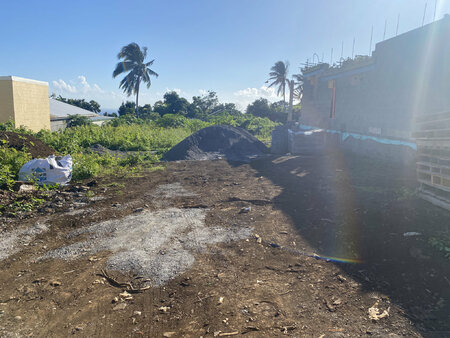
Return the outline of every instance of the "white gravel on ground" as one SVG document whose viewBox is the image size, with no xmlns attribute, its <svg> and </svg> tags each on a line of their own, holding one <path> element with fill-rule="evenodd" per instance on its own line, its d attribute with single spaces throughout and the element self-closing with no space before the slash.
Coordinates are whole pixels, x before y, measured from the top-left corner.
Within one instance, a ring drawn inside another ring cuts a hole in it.
<svg viewBox="0 0 450 338">
<path fill-rule="evenodd" d="M 44 224 L 37 223 L 30 227 L 17 229 L 8 232 L 0 233 L 0 261 L 5 259 L 14 254 L 18 252 L 25 246 L 31 243 L 32 241 L 37 235 L 48 231 L 48 226 Z"/>
<path fill-rule="evenodd" d="M 186 271 L 195 261 L 194 253 L 201 251 L 211 244 L 233 241 L 243 239 L 251 235 L 251 228 L 234 226 L 229 228 L 217 227 L 206 227 L 205 220 L 207 210 L 195 208 L 188 209 L 168 208 L 152 212 L 145 212 L 132 214 L 121 219 L 115 219 L 79 229 L 68 234 L 68 239 L 85 239 L 75 243 L 46 253 L 41 259 L 47 259 L 52 258 L 70 260 L 105 250 L 113 252 L 107 263 L 108 269 L 121 271 L 125 273 L 130 272 L 149 278 L 155 286 L 161 285 L 178 275 Z"/>
</svg>

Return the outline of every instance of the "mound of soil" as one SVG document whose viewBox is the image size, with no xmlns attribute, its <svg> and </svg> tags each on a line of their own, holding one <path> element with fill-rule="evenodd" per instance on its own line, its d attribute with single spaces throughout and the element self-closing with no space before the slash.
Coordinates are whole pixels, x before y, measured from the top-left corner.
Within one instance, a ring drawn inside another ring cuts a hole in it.
<svg viewBox="0 0 450 338">
<path fill-rule="evenodd" d="M 176 145 L 164 155 L 163 160 L 167 161 L 190 160 L 210 160 L 224 158 L 233 161 L 246 161 L 250 157 L 264 154 L 268 151 L 267 147 L 256 138 L 244 129 L 223 125 L 217 125 L 204 128 L 188 137 Z"/>
<path fill-rule="evenodd" d="M 34 158 L 40 158 L 47 157 L 53 154 L 56 154 L 56 151 L 37 138 L 29 135 L 20 134 L 13 132 L 0 131 L 0 144 L 9 148 L 14 148 L 19 151 L 23 151 L 25 147 L 27 151 Z"/>
</svg>

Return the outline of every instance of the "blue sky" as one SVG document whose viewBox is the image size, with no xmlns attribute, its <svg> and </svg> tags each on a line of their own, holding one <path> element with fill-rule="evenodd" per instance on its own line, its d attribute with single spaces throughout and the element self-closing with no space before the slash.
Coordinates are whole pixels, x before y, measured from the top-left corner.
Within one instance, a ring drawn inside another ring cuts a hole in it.
<svg viewBox="0 0 450 338">
<path fill-rule="evenodd" d="M 387 20 L 386 39 L 395 35 L 398 14 L 400 14 L 399 34 L 421 26 L 425 3 L 427 7 L 425 23 L 430 23 L 434 17 L 435 0 L 237 0 L 83 1 L 38 1 L 16 0 L 2 3 L 0 62 L 0 75 L 13 75 L 49 82 L 50 91 L 66 97 L 96 99 L 106 109 L 117 108 L 127 97 L 118 89 L 119 79 L 112 79 L 112 72 L 117 61 L 117 54 L 122 46 L 132 42 L 149 47 L 150 58 L 156 58 L 153 69 L 161 75 L 154 79 L 150 90 L 145 89 L 140 95 L 140 103 L 155 103 L 168 90 L 175 90 L 189 99 L 208 90 L 216 90 L 222 102 L 236 102 L 241 108 L 261 96 L 273 101 L 278 99 L 273 91 L 265 86 L 270 67 L 278 60 L 289 60 L 291 65 L 291 74 L 299 71 L 299 67 L 316 53 L 328 63 L 332 47 L 335 61 L 340 58 L 342 40 L 344 44 L 344 57 L 351 56 L 353 39 L 355 38 L 355 54 L 368 54 L 371 27 L 374 26 L 373 50 L 376 42 L 382 41 L 385 22 Z M 450 0 L 437 0 L 436 20 L 450 12 Z"/>
</svg>

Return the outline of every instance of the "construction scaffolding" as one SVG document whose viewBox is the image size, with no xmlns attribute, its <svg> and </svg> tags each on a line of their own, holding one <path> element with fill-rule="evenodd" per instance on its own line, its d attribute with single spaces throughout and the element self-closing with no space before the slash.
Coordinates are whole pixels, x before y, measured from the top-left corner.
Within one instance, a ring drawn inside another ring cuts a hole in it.
<svg viewBox="0 0 450 338">
<path fill-rule="evenodd" d="M 450 111 L 424 115 L 416 118 L 414 136 L 416 140 L 417 148 L 417 177 L 420 184 L 419 192 L 421 197 L 426 200 L 445 209 L 450 210 Z"/>
</svg>

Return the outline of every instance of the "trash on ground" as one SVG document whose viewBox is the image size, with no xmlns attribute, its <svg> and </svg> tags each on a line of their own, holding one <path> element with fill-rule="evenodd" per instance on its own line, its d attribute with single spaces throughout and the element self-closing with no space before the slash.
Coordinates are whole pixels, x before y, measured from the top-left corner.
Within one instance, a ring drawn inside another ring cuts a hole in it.
<svg viewBox="0 0 450 338">
<path fill-rule="evenodd" d="M 368 309 L 369 317 L 369 319 L 376 321 L 389 316 L 389 312 L 390 308 L 386 308 L 388 309 L 386 310 L 381 311 L 378 307 L 378 300 L 372 307 Z"/>
<path fill-rule="evenodd" d="M 249 213 L 251 211 L 251 207 L 245 207 L 241 208 L 241 209 L 239 213 Z"/>
<path fill-rule="evenodd" d="M 169 308 L 171 307 L 163 306 L 159 308 L 159 311 L 166 313 L 167 312 L 171 309 Z"/>
<path fill-rule="evenodd" d="M 419 236 L 422 234 L 418 232 L 406 232 L 403 235 L 404 237 L 408 237 Z"/>
<path fill-rule="evenodd" d="M 33 181 L 39 184 L 58 184 L 65 185 L 69 183 L 72 177 L 72 157 L 68 155 L 64 157 L 56 157 L 52 155 L 44 159 L 35 159 L 28 162 L 23 165 L 19 172 L 19 180 L 27 182 Z"/>
</svg>

